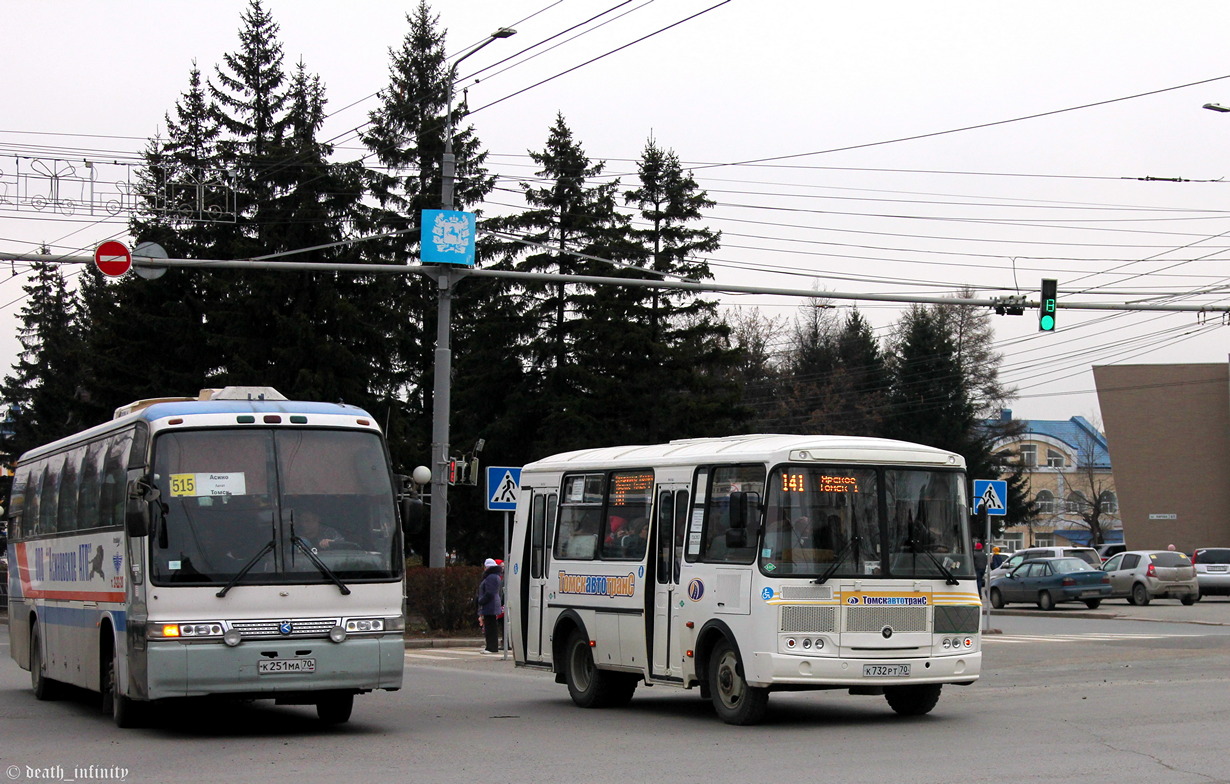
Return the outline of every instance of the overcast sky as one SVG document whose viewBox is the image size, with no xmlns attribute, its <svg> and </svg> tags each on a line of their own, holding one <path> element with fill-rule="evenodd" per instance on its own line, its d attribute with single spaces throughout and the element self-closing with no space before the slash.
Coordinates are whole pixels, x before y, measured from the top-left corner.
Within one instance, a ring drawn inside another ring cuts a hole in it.
<svg viewBox="0 0 1230 784">
<path fill-rule="evenodd" d="M 535 172 L 526 152 L 541 149 L 557 112 L 563 115 L 587 153 L 614 174 L 630 172 L 648 137 L 677 153 L 717 203 L 709 224 L 723 232 L 723 248 L 710 259 L 719 282 L 829 291 L 936 296 L 969 284 L 980 298 L 1020 293 L 1036 300 L 1041 278 L 1057 278 L 1062 302 L 1126 302 L 1168 297 L 1224 307 L 1230 282 L 1230 115 L 1201 109 L 1208 101 L 1230 105 L 1230 3 L 1223 2 L 826 2 L 807 0 L 451 0 L 434 4 L 453 52 L 461 55 L 501 26 L 519 31 L 467 59 L 458 70 L 500 187 L 482 209 L 489 214 L 518 208 L 518 183 Z M 0 251 L 26 253 L 45 243 L 56 253 L 87 253 L 103 239 L 124 238 L 124 220 L 87 210 L 86 160 L 94 164 L 97 195 L 158 130 L 185 88 L 194 61 L 208 78 L 224 54 L 236 50 L 244 0 L 75 2 L 5 2 L 7 76 L 0 84 Z M 1012 406 L 1018 418 L 1098 417 L 1090 367 L 1095 364 L 1227 361 L 1227 328 L 1219 315 L 1059 311 L 1057 333 L 1038 334 L 1036 313 L 995 319 L 1005 380 L 1021 393 Z M 354 136 L 388 80 L 388 51 L 401 45 L 410 3 L 265 0 L 279 26 L 288 69 L 300 60 L 325 83 L 331 112 L 323 137 L 337 139 L 339 160 L 363 156 Z M 14 264 L 0 284 L 0 372 L 13 366 L 23 266 Z M 745 295 L 727 300 L 789 320 L 799 299 Z M 903 306 L 861 302 L 859 310 L 884 331 Z M 52 197 L 51 173 L 60 173 L 59 206 L 34 197 Z"/>
</svg>

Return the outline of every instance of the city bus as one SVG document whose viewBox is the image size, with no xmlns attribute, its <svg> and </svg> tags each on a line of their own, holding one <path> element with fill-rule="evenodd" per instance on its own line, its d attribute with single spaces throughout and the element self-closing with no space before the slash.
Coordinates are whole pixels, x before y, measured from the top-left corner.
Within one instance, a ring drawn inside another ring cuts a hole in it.
<svg viewBox="0 0 1230 784">
<path fill-rule="evenodd" d="M 551 456 L 523 467 L 512 535 L 506 599 L 515 664 L 552 671 L 579 707 L 594 708 L 628 704 L 638 684 L 697 688 L 727 724 L 753 724 L 764 718 L 772 691 L 845 689 L 854 694 L 882 695 L 896 714 L 923 715 L 936 706 L 943 684 L 974 684 L 981 669 L 980 599 L 973 564 L 964 459 L 953 452 L 892 440 L 842 436 L 750 435 L 582 450 Z"/>
<path fill-rule="evenodd" d="M 139 401 L 119 409 L 111 421 L 25 453 L 18 459 L 8 507 L 10 558 L 8 610 L 11 656 L 29 673 L 36 698 L 52 699 L 66 683 L 101 693 L 103 707 L 121 728 L 142 723 L 152 705 L 169 698 L 220 696 L 314 706 L 322 723 L 335 724 L 349 720 L 355 694 L 401 688 L 404 656 L 403 555 L 395 478 L 381 431 L 371 414 L 350 405 L 290 401 L 270 387 L 232 387 L 202 391 L 198 397 Z"/>
</svg>

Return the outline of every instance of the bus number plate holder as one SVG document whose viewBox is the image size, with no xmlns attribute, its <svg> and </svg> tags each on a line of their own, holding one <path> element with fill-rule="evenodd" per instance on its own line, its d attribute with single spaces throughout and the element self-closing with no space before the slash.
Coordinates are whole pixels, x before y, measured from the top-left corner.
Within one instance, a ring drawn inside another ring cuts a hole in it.
<svg viewBox="0 0 1230 784">
<path fill-rule="evenodd" d="M 295 659 L 279 659 L 263 660 L 258 662 L 258 673 L 263 674 L 290 673 L 315 673 L 316 660 L 311 658 L 297 658 Z"/>
<path fill-rule="evenodd" d="M 863 677 L 908 677 L 910 674 L 910 664 L 906 663 L 899 664 L 863 664 Z"/>
</svg>

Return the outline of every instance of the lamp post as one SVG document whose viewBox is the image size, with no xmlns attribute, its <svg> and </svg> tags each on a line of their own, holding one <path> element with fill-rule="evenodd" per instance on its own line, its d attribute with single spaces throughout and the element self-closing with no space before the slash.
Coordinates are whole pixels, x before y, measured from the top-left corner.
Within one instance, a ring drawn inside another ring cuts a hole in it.
<svg viewBox="0 0 1230 784">
<path fill-rule="evenodd" d="M 434 358 L 433 415 L 431 456 L 432 460 L 432 487 L 431 491 L 429 567 L 438 568 L 445 566 L 448 492 L 449 433 L 451 398 L 451 349 L 450 344 L 452 291 L 454 283 L 465 275 L 465 270 L 455 270 L 448 264 L 440 264 L 430 273 L 437 283 L 437 337 Z M 512 36 L 516 30 L 500 28 L 481 43 L 457 59 L 449 69 L 447 80 L 447 110 L 442 163 L 441 203 L 444 210 L 452 210 L 454 206 L 455 159 L 452 140 L 453 134 L 452 99 L 458 64 L 495 40 Z"/>
</svg>

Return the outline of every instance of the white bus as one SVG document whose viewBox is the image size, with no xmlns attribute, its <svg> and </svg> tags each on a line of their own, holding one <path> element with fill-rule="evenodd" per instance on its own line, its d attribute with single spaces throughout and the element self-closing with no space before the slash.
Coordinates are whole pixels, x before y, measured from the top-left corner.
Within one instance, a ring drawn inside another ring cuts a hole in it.
<svg viewBox="0 0 1230 784">
<path fill-rule="evenodd" d="M 770 691 L 845 688 L 856 694 L 882 694 L 897 714 L 925 714 L 935 706 L 944 683 L 969 685 L 979 677 L 981 664 L 980 603 L 973 566 L 964 462 L 959 454 L 904 442 L 858 437 L 752 435 L 584 450 L 549 457 L 523 467 L 511 546 L 506 597 L 516 664 L 553 670 L 581 708 L 627 704 L 639 682 L 699 689 L 728 724 L 750 724 L 763 718 Z"/>
<path fill-rule="evenodd" d="M 314 705 L 323 723 L 347 722 L 355 693 L 401 688 L 404 656 L 402 603 L 404 563 L 393 476 L 382 434 L 372 416 L 354 406 L 289 401 L 270 388 L 234 387 L 203 391 L 200 397 L 141 401 L 119 409 L 110 422 L 28 452 L 18 460 L 9 506 L 10 557 L 8 610 L 11 655 L 30 675 L 36 697 L 49 700 L 65 683 L 100 692 L 104 708 L 121 727 L 140 723 L 151 703 L 168 698 L 213 695 Z"/>
</svg>

